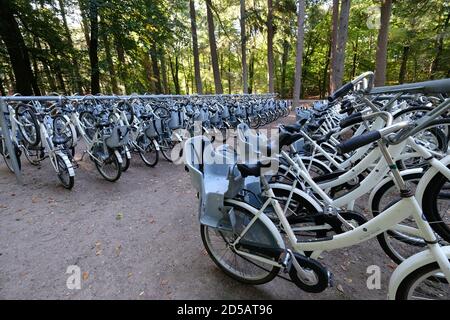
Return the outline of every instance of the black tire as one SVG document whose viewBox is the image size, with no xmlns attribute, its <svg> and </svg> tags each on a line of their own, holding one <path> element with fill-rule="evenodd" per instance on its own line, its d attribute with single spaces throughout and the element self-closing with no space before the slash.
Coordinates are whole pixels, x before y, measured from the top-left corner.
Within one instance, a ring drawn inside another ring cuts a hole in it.
<svg viewBox="0 0 450 320">
<path fill-rule="evenodd" d="M 407 300 L 410 296 L 410 292 L 416 282 L 422 278 L 426 277 L 427 280 L 432 283 L 434 294 L 438 290 L 435 288 L 439 285 L 443 285 L 446 295 L 440 296 L 445 300 L 450 300 L 450 287 L 447 280 L 441 276 L 432 278 L 427 274 L 432 274 L 439 273 L 440 271 L 439 265 L 435 262 L 421 267 L 415 270 L 410 274 L 402 280 L 395 294 L 395 300 Z M 421 292 L 423 295 L 423 288 Z"/>
<path fill-rule="evenodd" d="M 56 160 L 59 168 L 59 172 L 57 174 L 59 179 L 61 183 L 66 189 L 70 190 L 73 188 L 74 184 L 74 177 L 69 175 L 69 171 L 64 160 L 63 159 L 60 155 L 56 155 Z"/>
<path fill-rule="evenodd" d="M 125 152 L 123 155 L 122 153 L 122 160 L 123 158 L 122 166 L 121 168 L 122 172 L 125 172 L 129 169 L 131 162 L 130 158 L 128 158 Z"/>
<path fill-rule="evenodd" d="M 397 240 L 402 245 L 413 250 L 414 248 L 409 246 L 415 246 L 420 251 L 422 251 L 425 244 L 421 239 L 414 239 L 401 234 L 401 233 L 393 230 L 389 230 L 378 235 L 377 239 L 382 249 L 395 263 L 400 264 L 406 257 L 404 257 L 391 246 L 388 239 Z M 390 200 L 387 206 L 382 207 L 381 202 L 382 200 L 387 198 L 387 194 L 390 189 L 395 187 L 394 181 L 390 180 L 376 192 L 373 198 L 371 206 L 371 210 L 374 217 L 378 216 L 381 212 L 401 199 L 399 195 L 394 199 Z M 402 176 L 405 182 L 412 181 L 416 181 L 422 177 L 422 173 L 414 173 Z"/>
<path fill-rule="evenodd" d="M 122 172 L 121 165 L 115 153 L 113 152 L 112 151 L 109 157 L 103 164 L 98 162 L 99 161 L 94 161 L 97 169 L 104 179 L 110 182 L 114 182 L 118 180 L 120 177 Z M 107 174 L 104 169 L 104 164 L 112 165 L 113 169 L 111 175 Z"/>
<path fill-rule="evenodd" d="M 26 142 L 29 145 L 33 147 L 38 145 L 41 141 L 40 132 L 40 128 L 35 114 L 33 109 L 28 106 L 23 104 L 19 104 L 16 109 L 16 117 L 19 123 L 22 123 L 18 127 L 22 137 Z"/>
<path fill-rule="evenodd" d="M 445 184 L 449 182 L 447 178 L 439 172 L 430 180 L 430 181 L 425 190 L 423 195 L 422 206 L 425 216 L 430 223 L 431 226 L 434 231 L 447 242 L 450 242 L 450 215 L 447 211 L 450 209 L 444 210 L 447 215 L 447 222 L 446 224 L 445 219 L 442 215 L 443 210 L 439 210 L 438 205 L 438 200 L 441 199 L 446 200 L 450 200 L 450 188 L 446 189 Z M 450 164 L 448 167 L 450 168 Z"/>
<path fill-rule="evenodd" d="M 137 143 L 139 147 L 145 151 L 145 154 L 143 151 L 139 150 L 139 154 L 144 164 L 150 167 L 153 167 L 158 163 L 159 159 L 159 153 L 153 141 L 148 138 L 144 135 L 142 135 L 137 139 Z M 150 155 L 154 155 L 154 159 L 149 158 L 149 157 L 145 155 L 147 154 L 150 153 Z"/>
<path fill-rule="evenodd" d="M 64 143 L 64 147 L 68 149 L 73 147 L 74 146 L 76 142 L 74 139 L 70 126 L 64 126 L 67 122 L 66 118 L 61 115 L 56 115 L 53 119 L 53 134 L 55 134 L 64 138 L 64 139 L 68 142 Z"/>
<path fill-rule="evenodd" d="M 258 265 L 252 261 L 237 254 L 231 249 L 229 249 L 231 253 L 235 255 L 235 259 L 241 259 L 250 266 L 257 267 L 254 269 L 264 271 L 264 274 L 259 277 L 251 278 L 244 276 L 244 272 L 241 273 L 236 270 L 236 272 L 230 271 L 230 266 L 227 268 L 225 263 L 218 260 L 217 254 L 212 247 L 211 243 L 209 231 L 220 233 L 220 239 L 225 243 L 227 243 L 225 232 L 223 232 L 205 225 L 202 225 L 200 230 L 203 243 L 208 254 L 215 264 L 226 274 L 230 277 L 242 283 L 253 285 L 263 284 L 269 282 L 276 277 L 281 268 L 270 265 L 263 267 Z M 235 207 L 235 211 L 237 209 L 247 217 L 253 217 L 253 214 L 239 207 Z M 220 259 L 221 260 L 225 258 L 226 254 L 221 254 Z M 236 267 L 238 264 L 236 261 Z"/>
<path fill-rule="evenodd" d="M 4 154 L 2 151 L 2 155 L 6 165 L 11 172 L 14 173 L 14 169 L 12 164 L 12 160 L 7 150 L 5 145 L 5 150 Z M 21 153 L 20 149 L 16 146 L 14 144 L 15 154 L 16 152 L 16 157 L 19 169 L 20 171 L 21 169 L 21 158 L 20 160 Z"/>
<path fill-rule="evenodd" d="M 96 131 L 96 126 L 97 120 L 93 113 L 89 111 L 84 111 L 80 113 L 79 117 L 80 121 L 84 127 L 84 130 L 88 138 L 91 140 L 93 139 Z"/>
</svg>

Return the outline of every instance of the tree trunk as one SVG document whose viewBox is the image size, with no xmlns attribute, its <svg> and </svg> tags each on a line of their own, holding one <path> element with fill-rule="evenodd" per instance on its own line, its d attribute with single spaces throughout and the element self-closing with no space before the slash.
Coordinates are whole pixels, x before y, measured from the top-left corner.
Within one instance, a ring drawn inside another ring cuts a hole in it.
<svg viewBox="0 0 450 320">
<path fill-rule="evenodd" d="M 444 23 L 443 30 L 438 33 L 436 44 L 436 50 L 435 48 L 436 53 L 431 65 L 430 70 L 430 78 L 434 80 L 435 74 L 438 70 L 441 57 L 443 50 L 444 41 L 444 37 L 446 33 L 446 31 L 449 25 L 450 17 L 450 12 L 448 12 Z"/>
<path fill-rule="evenodd" d="M 400 84 L 404 83 L 406 75 L 407 66 L 407 62 L 409 54 L 409 51 L 410 47 L 408 46 L 404 46 L 403 49 L 402 59 L 401 66 L 399 74 L 399 82 Z"/>
<path fill-rule="evenodd" d="M 0 75 L 0 92 L 2 96 L 6 96 L 7 94 L 7 93 L 5 89 L 2 77 Z"/>
<path fill-rule="evenodd" d="M 248 93 L 248 77 L 247 56 L 246 41 L 247 41 L 245 25 L 246 14 L 245 5 L 245 0 L 240 0 L 240 30 L 241 44 L 242 66 L 242 73 L 243 89 L 243 93 L 246 94 Z"/>
<path fill-rule="evenodd" d="M 251 94 L 254 92 L 254 85 L 253 87 L 254 81 L 254 68 L 255 58 L 253 53 L 250 54 L 249 72 L 249 84 L 248 93 Z"/>
<path fill-rule="evenodd" d="M 354 46 L 353 47 L 353 53 L 352 70 L 352 78 L 354 78 L 356 74 L 356 68 L 358 53 L 358 42 L 359 40 L 358 33 L 356 39 Z"/>
<path fill-rule="evenodd" d="M 281 65 L 281 74 L 280 93 L 282 98 L 286 98 L 286 89 L 285 91 L 286 86 L 286 82 L 287 64 L 289 56 L 289 50 L 290 46 L 289 41 L 285 39 L 283 42 L 283 51 Z"/>
<path fill-rule="evenodd" d="M 89 49 L 90 43 L 90 38 L 89 17 L 89 10 L 88 6 L 86 2 L 87 0 L 79 0 L 78 2 L 80 11 L 81 21 L 81 28 L 85 37 L 86 45 Z"/>
<path fill-rule="evenodd" d="M 14 17 L 14 9 L 11 5 L 11 2 L 7 0 L 0 0 L 0 35 L 6 47 L 14 74 L 15 80 L 15 91 L 23 95 L 33 95 L 33 77 L 28 51 L 18 25 Z"/>
<path fill-rule="evenodd" d="M 176 94 L 180 94 L 180 89 L 178 72 L 179 66 L 178 60 L 178 56 L 175 56 L 175 62 L 174 64 L 172 60 L 169 55 L 169 62 L 172 76 L 175 88 L 175 92 Z"/>
<path fill-rule="evenodd" d="M 111 47 L 110 42 L 108 38 L 106 27 L 102 22 L 102 29 L 100 33 L 105 50 L 106 64 L 107 62 L 109 74 L 112 92 L 112 93 L 117 94 L 119 93 L 117 78 L 115 70 L 114 64 L 111 53 Z"/>
<path fill-rule="evenodd" d="M 100 76 L 98 56 L 98 7 L 97 0 L 89 0 L 89 8 L 90 28 L 91 32 L 90 36 L 89 55 L 91 70 L 91 94 L 95 94 L 100 93 Z"/>
<path fill-rule="evenodd" d="M 328 69 L 330 64 L 332 47 L 332 43 L 333 42 L 329 41 L 328 51 L 327 52 L 326 59 L 323 71 L 322 82 L 321 80 L 322 84 L 320 96 L 322 99 L 325 95 L 326 94 Z"/>
<path fill-rule="evenodd" d="M 267 3 L 268 8 L 267 25 L 267 52 L 268 74 L 268 89 L 270 93 L 274 93 L 274 65 L 273 42 L 274 35 L 273 20 L 273 5 L 272 0 L 268 0 Z"/>
<path fill-rule="evenodd" d="M 162 81 L 163 89 L 163 93 L 165 94 L 169 93 L 169 90 L 167 78 L 167 69 L 165 56 L 164 52 L 162 52 L 160 57 L 161 67 Z"/>
<path fill-rule="evenodd" d="M 152 68 L 155 84 L 156 93 L 161 95 L 162 91 L 161 83 L 160 70 L 158 64 L 158 55 L 156 45 L 153 43 L 152 47 L 150 51 L 151 60 L 152 64 Z"/>
<path fill-rule="evenodd" d="M 76 89 L 80 95 L 83 91 L 82 82 L 78 61 L 72 39 L 70 30 L 69 29 L 66 17 L 65 6 L 64 0 L 58 0 L 61 15 L 64 29 L 68 43 L 69 50 L 71 51 L 71 62 L 73 67 L 75 79 L 74 79 Z"/>
<path fill-rule="evenodd" d="M 191 26 L 192 42 L 194 62 L 195 81 L 196 85 L 196 90 L 198 94 L 203 94 L 203 90 L 201 77 L 200 66 L 199 53 L 197 35 L 197 29 L 196 18 L 195 5 L 194 0 L 190 0 L 190 14 Z"/>
<path fill-rule="evenodd" d="M 342 0 L 341 5 L 339 19 L 339 26 L 337 40 L 337 44 L 335 64 L 334 68 L 335 72 L 334 77 L 334 84 L 335 90 L 342 86 L 345 64 L 345 49 L 347 41 L 348 33 L 348 26 L 351 0 Z"/>
<path fill-rule="evenodd" d="M 295 70 L 294 82 L 293 95 L 293 107 L 299 107 L 299 101 L 301 92 L 302 70 L 303 51 L 304 41 L 304 31 L 305 9 L 305 0 L 299 0 L 298 3 L 297 29 L 296 59 Z"/>
<path fill-rule="evenodd" d="M 223 89 L 221 81 L 219 65 L 215 35 L 215 31 L 213 17 L 212 8 L 212 4 L 211 0 L 205 0 L 207 9 L 207 18 L 208 30 L 210 49 L 211 59 L 214 77 L 215 89 L 216 94 L 223 94 Z"/>
<path fill-rule="evenodd" d="M 384 86 L 386 79 L 387 55 L 387 47 L 388 39 L 389 23 L 391 14 L 392 4 L 392 0 L 382 0 L 381 11 L 381 18 L 380 20 L 381 24 L 378 35 L 377 44 L 376 58 L 375 67 L 375 73 L 374 86 Z"/>
<path fill-rule="evenodd" d="M 339 0 L 333 0 L 332 17 L 332 23 L 331 42 L 330 61 L 331 59 L 330 65 L 330 69 L 329 92 L 331 93 L 337 89 L 336 84 L 336 70 L 337 48 L 337 41 L 339 26 Z"/>
<path fill-rule="evenodd" d="M 152 66 L 148 52 L 145 52 L 144 54 L 143 61 L 145 73 L 146 78 L 148 87 L 147 91 L 153 94 L 155 91 L 155 84 L 153 80 L 153 75 Z"/>
</svg>

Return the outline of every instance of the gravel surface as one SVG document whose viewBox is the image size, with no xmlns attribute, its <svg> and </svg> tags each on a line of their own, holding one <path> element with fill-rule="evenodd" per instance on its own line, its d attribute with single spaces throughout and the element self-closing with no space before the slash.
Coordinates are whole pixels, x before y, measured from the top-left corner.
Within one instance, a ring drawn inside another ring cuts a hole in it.
<svg viewBox="0 0 450 320">
<path fill-rule="evenodd" d="M 267 284 L 259 286 L 243 285 L 229 278 L 215 266 L 203 247 L 200 236 L 197 212 L 198 200 L 182 165 L 173 165 L 162 159 L 155 168 L 147 168 L 136 154 L 130 168 L 117 183 L 110 183 L 102 179 L 90 160 L 85 157 L 76 172 L 75 187 L 70 192 L 61 187 L 50 163 L 45 160 L 40 168 L 23 163 L 24 185 L 18 185 L 13 174 L 9 172 L 4 162 L 0 160 L 0 278 L 0 299 L 386 299 L 389 276 L 395 266 L 386 256 L 375 239 L 360 245 L 323 254 L 319 261 L 328 266 L 334 277 L 334 286 L 319 294 L 307 294 L 293 284 L 278 278 Z M 366 271 L 369 265 L 380 265 L 382 278 L 381 289 L 369 290 L 366 285 L 368 275 Z M 81 289 L 67 289 L 66 282 L 69 276 L 66 272 L 69 265 L 79 266 L 81 273 Z M 291 122 L 296 119 L 291 115 L 282 122 Z"/>
</svg>

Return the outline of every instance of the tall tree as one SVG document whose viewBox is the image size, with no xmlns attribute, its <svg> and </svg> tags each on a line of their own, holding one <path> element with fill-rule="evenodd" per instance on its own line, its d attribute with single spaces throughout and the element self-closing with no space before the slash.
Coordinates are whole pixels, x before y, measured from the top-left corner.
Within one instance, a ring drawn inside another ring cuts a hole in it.
<svg viewBox="0 0 450 320">
<path fill-rule="evenodd" d="M 223 87 L 222 87 L 220 71 L 218 58 L 216 41 L 215 36 L 215 31 L 211 0 L 206 0 L 207 16 L 208 33 L 210 48 L 211 60 L 213 71 L 215 90 L 216 94 L 223 94 Z"/>
<path fill-rule="evenodd" d="M 268 8 L 267 23 L 267 52 L 268 74 L 268 89 L 270 93 L 274 93 L 274 64 L 273 41 L 274 36 L 273 17 L 273 0 L 268 0 L 267 3 Z"/>
<path fill-rule="evenodd" d="M 95 94 L 100 93 L 100 75 L 98 55 L 98 36 L 99 32 L 98 23 L 98 5 L 97 0 L 89 0 L 89 9 L 90 31 L 91 31 L 90 36 L 89 54 L 91 70 L 91 94 Z"/>
<path fill-rule="evenodd" d="M 30 59 L 27 48 L 17 22 L 14 16 L 15 10 L 10 0 L 0 0 L 0 35 L 6 47 L 14 74 L 15 80 L 15 91 L 23 95 L 33 95 L 33 92 L 38 95 L 37 88 L 33 88 L 33 80 L 34 76 L 31 67 Z"/>
<path fill-rule="evenodd" d="M 202 80 L 201 79 L 200 64 L 198 44 L 197 30 L 196 17 L 195 4 L 194 0 L 190 0 L 190 15 L 191 25 L 192 43 L 194 63 L 194 69 L 196 88 L 198 94 L 203 94 Z"/>
<path fill-rule="evenodd" d="M 294 78 L 293 99 L 293 106 L 295 107 L 299 106 L 299 102 L 301 91 L 302 83 L 301 85 L 302 77 L 302 65 L 303 57 L 304 35 L 304 31 L 305 9 L 305 0 L 298 0 L 297 27 L 297 34 L 296 53 L 295 74 Z"/>
<path fill-rule="evenodd" d="M 444 38 L 446 33 L 449 26 L 450 18 L 450 9 L 443 4 L 442 9 L 443 12 L 447 11 L 446 17 L 441 30 L 439 25 L 438 28 L 438 34 L 436 39 L 435 54 L 432 61 L 430 68 L 430 78 L 434 80 L 435 74 L 438 70 L 442 55 L 444 47 Z M 450 69 L 448 72 L 450 73 Z"/>
<path fill-rule="evenodd" d="M 243 93 L 246 94 L 248 93 L 248 76 L 247 55 L 247 49 L 246 44 L 247 40 L 245 24 L 246 14 L 245 4 L 245 0 L 240 0 L 240 28 L 241 46 L 241 50 L 242 72 Z"/>
<path fill-rule="evenodd" d="M 63 0 L 58 0 L 59 7 L 62 20 L 64 29 L 66 35 L 68 47 L 71 52 L 71 62 L 73 67 L 76 89 L 80 95 L 83 91 L 82 82 L 78 60 L 71 35 L 70 29 L 69 29 L 66 16 L 65 1 Z"/>
<path fill-rule="evenodd" d="M 337 41 L 339 26 L 339 0 L 333 0 L 332 15 L 332 25 L 331 40 L 330 61 L 331 59 L 330 66 L 330 87 L 329 89 L 330 93 L 335 91 L 337 89 L 336 84 L 336 70 L 337 48 Z"/>
<path fill-rule="evenodd" d="M 339 20 L 339 26 L 337 40 L 336 56 L 334 70 L 335 70 L 334 77 L 334 86 L 336 89 L 342 86 L 345 67 L 345 50 L 347 41 L 348 33 L 349 14 L 350 12 L 351 0 L 342 0 L 340 9 Z"/>
<path fill-rule="evenodd" d="M 391 14 L 392 6 L 392 0 L 382 0 L 381 10 L 380 27 L 377 40 L 376 60 L 375 65 L 375 73 L 374 86 L 384 86 L 386 79 L 387 53 L 388 35 L 390 18 Z"/>
</svg>

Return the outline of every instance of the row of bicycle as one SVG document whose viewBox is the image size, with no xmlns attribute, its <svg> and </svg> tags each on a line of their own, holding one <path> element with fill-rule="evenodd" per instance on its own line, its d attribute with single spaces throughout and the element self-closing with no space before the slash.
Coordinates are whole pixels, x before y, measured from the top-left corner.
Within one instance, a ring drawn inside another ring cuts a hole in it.
<svg viewBox="0 0 450 320">
<path fill-rule="evenodd" d="M 386 87 L 372 88 L 373 72 L 366 72 L 335 92 L 328 100 L 315 103 L 312 109 L 297 109 L 297 124 L 279 126 L 278 136 L 270 137 L 250 129 L 246 124 L 238 125 L 238 144 L 215 147 L 204 137 L 191 138 L 185 142 L 185 163 L 193 184 L 199 193 L 199 215 L 202 241 L 212 261 L 230 277 L 247 284 L 264 284 L 277 276 L 293 282 L 304 291 L 318 293 L 331 286 L 331 273 L 318 259 L 322 252 L 352 246 L 376 237 L 384 251 L 398 266 L 392 274 L 388 286 L 388 297 L 392 299 L 450 299 L 450 183 L 450 158 L 448 147 L 450 132 L 449 106 L 450 79 Z M 364 214 L 361 208 L 369 209 L 370 216 Z"/>
<path fill-rule="evenodd" d="M 13 147 L 20 170 L 22 153 L 31 165 L 38 165 L 45 159 L 49 159 L 62 185 L 69 190 L 73 187 L 76 167 L 75 152 L 79 139 L 83 141 L 82 159 L 87 154 L 103 178 L 112 182 L 118 180 L 123 172 L 129 168 L 132 153 L 138 154 L 147 166 L 152 167 L 157 164 L 160 152 L 169 162 L 181 157 L 182 148 L 174 148 L 186 138 L 195 134 L 205 134 L 213 140 L 219 135 L 224 137 L 227 129 L 234 128 L 240 123 L 246 123 L 255 128 L 273 121 L 289 113 L 290 107 L 286 101 L 277 100 L 274 95 L 240 95 L 171 97 L 165 98 L 145 96 L 109 97 L 100 95 L 80 97 L 37 97 L 33 99 L 17 96 L 7 99 L 7 109 L 4 113 Z M 5 136 L 6 129 L 0 130 L 0 151 L 9 169 L 14 172 L 14 167 L 6 145 Z M 196 123 L 200 128 L 200 132 L 196 131 Z"/>
</svg>

